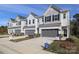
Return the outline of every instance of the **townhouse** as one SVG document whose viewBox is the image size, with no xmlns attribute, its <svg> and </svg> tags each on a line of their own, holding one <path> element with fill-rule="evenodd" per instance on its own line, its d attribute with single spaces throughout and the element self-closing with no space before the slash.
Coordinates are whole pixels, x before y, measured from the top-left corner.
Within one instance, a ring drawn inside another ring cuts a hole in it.
<svg viewBox="0 0 79 59">
<path fill-rule="evenodd" d="M 33 35 L 34 36 L 36 34 L 40 34 L 40 36 L 45 37 L 58 37 L 59 35 L 59 31 L 64 32 L 63 34 L 65 35 L 63 36 L 68 38 L 70 34 L 70 25 L 69 27 L 70 24 L 69 19 L 70 21 L 69 16 L 70 18 L 69 14 L 69 10 L 63 10 L 60 8 L 54 5 L 50 5 L 47 10 L 46 10 L 42 16 L 39 16 L 32 12 L 26 17 L 21 16 L 17 16 L 16 19 L 10 19 L 9 23 L 8 24 L 8 33 L 11 34 L 11 33 L 18 34 L 29 35 Z"/>
</svg>

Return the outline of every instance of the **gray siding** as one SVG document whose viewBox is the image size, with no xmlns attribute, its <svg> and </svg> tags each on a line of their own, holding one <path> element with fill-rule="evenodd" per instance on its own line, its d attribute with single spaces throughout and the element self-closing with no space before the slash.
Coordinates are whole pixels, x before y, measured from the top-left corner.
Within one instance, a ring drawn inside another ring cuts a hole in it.
<svg viewBox="0 0 79 59">
<path fill-rule="evenodd" d="M 56 27 L 61 25 L 61 23 L 54 23 L 50 24 L 40 24 L 39 27 Z"/>
<path fill-rule="evenodd" d="M 23 28 L 35 28 L 35 26 L 26 26 Z"/>
</svg>

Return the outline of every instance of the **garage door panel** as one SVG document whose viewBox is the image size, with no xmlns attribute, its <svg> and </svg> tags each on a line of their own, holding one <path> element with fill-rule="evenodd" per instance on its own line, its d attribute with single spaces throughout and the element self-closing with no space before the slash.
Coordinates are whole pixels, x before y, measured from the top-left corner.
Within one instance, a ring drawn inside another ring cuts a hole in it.
<svg viewBox="0 0 79 59">
<path fill-rule="evenodd" d="M 20 34 L 21 32 L 21 30 L 15 30 L 16 35 L 17 34 Z"/>
<path fill-rule="evenodd" d="M 42 32 L 42 36 L 45 37 L 57 37 L 58 33 L 58 29 L 43 29 Z"/>
<path fill-rule="evenodd" d="M 25 33 L 27 35 L 34 35 L 35 30 L 26 30 Z"/>
</svg>

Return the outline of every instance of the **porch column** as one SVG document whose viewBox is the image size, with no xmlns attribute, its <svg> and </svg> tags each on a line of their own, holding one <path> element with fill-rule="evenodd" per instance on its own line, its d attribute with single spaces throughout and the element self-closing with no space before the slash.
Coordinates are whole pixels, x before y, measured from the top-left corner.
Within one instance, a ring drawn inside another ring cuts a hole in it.
<svg viewBox="0 0 79 59">
<path fill-rule="evenodd" d="M 45 17 L 44 15 L 44 20 L 43 25 L 45 22 Z"/>
<path fill-rule="evenodd" d="M 68 25 L 67 30 L 67 38 L 71 37 L 70 36 L 70 29 Z"/>
<path fill-rule="evenodd" d="M 52 21 L 52 14 L 51 16 L 51 23 Z"/>
<path fill-rule="evenodd" d="M 38 19 L 35 19 L 35 34 L 39 33 L 38 32 L 37 27 L 38 29 Z"/>
</svg>

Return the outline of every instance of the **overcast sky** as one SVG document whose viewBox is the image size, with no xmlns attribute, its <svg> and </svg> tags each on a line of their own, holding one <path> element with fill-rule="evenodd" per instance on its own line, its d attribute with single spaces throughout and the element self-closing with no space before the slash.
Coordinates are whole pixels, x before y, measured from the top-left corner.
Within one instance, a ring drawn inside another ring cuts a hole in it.
<svg viewBox="0 0 79 59">
<path fill-rule="evenodd" d="M 15 18 L 17 15 L 26 16 L 31 12 L 33 12 L 40 16 L 42 16 L 46 9 L 48 8 L 49 4 L 0 4 L 0 26 L 3 25 L 7 25 L 8 20 L 11 18 Z M 65 5 L 67 4 L 56 4 L 56 6 L 61 7 L 59 8 L 70 10 L 70 16 L 72 17 L 74 14 L 79 13 L 79 5 L 77 4 L 71 4 L 73 5 L 69 4 Z"/>
</svg>

